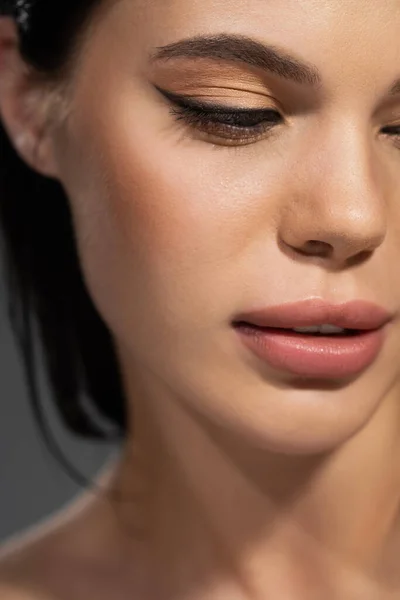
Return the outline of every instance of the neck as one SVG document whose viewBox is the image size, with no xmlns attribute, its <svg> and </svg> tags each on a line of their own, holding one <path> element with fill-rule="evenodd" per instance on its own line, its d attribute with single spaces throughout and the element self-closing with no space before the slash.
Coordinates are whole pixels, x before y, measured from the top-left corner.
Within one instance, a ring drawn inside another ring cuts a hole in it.
<svg viewBox="0 0 400 600">
<path fill-rule="evenodd" d="M 217 600 L 228 597 L 234 600 L 257 600 L 275 594 L 295 599 L 310 598 L 310 588 L 316 589 L 316 597 L 325 597 L 343 581 L 344 595 L 350 586 L 371 586 L 392 577 L 390 561 L 399 538 L 400 471 L 399 464 L 399 409 L 397 397 L 387 397 L 366 427 L 338 449 L 319 456 L 279 455 L 253 448 L 229 437 L 183 408 L 178 402 L 166 399 L 157 403 L 158 415 L 156 421 L 146 399 L 138 408 L 135 394 L 136 412 L 131 442 L 129 437 L 112 480 L 112 487 L 135 502 L 115 505 L 119 515 L 120 530 L 129 531 L 132 536 L 124 544 L 125 551 L 147 547 L 146 569 L 152 582 L 158 581 L 160 591 L 155 597 Z"/>
</svg>

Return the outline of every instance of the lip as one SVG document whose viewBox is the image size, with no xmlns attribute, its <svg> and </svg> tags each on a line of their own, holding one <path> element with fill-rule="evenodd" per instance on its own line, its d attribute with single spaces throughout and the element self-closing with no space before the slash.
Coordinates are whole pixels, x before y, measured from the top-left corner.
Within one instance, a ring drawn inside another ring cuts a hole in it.
<svg viewBox="0 0 400 600">
<path fill-rule="evenodd" d="M 352 377 L 362 372 L 376 360 L 384 344 L 386 329 L 382 328 L 368 331 L 363 331 L 351 337 L 341 336 L 312 336 L 305 334 L 298 334 L 289 330 L 272 328 L 260 329 L 249 325 L 237 327 L 237 332 L 244 345 L 258 357 L 274 368 L 294 375 L 312 378 L 339 379 L 345 377 Z"/>
<path fill-rule="evenodd" d="M 326 324 L 331 324 L 342 328 L 362 330 L 376 330 L 388 323 L 394 317 L 386 309 L 374 303 L 363 300 L 355 300 L 340 304 L 333 304 L 319 298 L 312 298 L 294 303 L 290 303 L 254 310 L 239 315 L 235 318 L 234 323 L 244 322 L 261 327 L 284 328 L 290 328 Z"/>
<path fill-rule="evenodd" d="M 276 306 L 239 315 L 233 325 L 245 347 L 271 367 L 298 376 L 321 379 L 337 379 L 356 376 L 372 364 L 377 358 L 383 346 L 386 336 L 386 325 L 394 317 L 385 309 L 369 302 L 357 300 L 342 304 L 334 305 L 322 300 L 313 298 L 298 303 Z M 339 335 L 323 336 L 298 333 L 289 330 L 294 327 L 308 326 L 326 323 L 344 328 L 357 330 L 353 336 Z"/>
</svg>

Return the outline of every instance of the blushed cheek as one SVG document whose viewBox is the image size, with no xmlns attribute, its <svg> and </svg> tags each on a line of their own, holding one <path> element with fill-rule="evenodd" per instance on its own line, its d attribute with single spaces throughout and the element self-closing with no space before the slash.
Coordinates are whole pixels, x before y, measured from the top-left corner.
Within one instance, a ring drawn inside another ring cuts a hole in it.
<svg viewBox="0 0 400 600">
<path fill-rule="evenodd" d="M 158 105 L 154 108 L 147 98 L 142 101 L 130 91 L 95 101 L 91 94 L 78 100 L 79 114 L 75 117 L 73 143 L 70 151 L 68 179 L 71 186 L 71 197 L 81 261 L 88 287 L 98 309 L 112 330 L 131 337 L 142 327 L 143 333 L 150 327 L 166 330 L 166 335 L 195 326 L 196 322 L 211 323 L 213 319 L 225 318 L 240 299 L 236 293 L 248 271 L 255 242 L 265 244 L 264 219 L 270 220 L 265 208 L 273 203 L 266 201 L 264 189 L 259 180 L 259 173 L 268 178 L 263 157 L 263 169 L 259 169 L 251 157 L 243 166 L 243 157 L 234 160 L 227 149 L 212 150 L 211 146 L 186 139 L 168 121 Z M 273 194 L 273 187 L 268 183 L 269 195 Z M 121 85 L 107 88 L 120 90 Z"/>
<path fill-rule="evenodd" d="M 166 339 L 170 339 L 171 332 L 181 330 L 191 320 L 199 305 L 204 303 L 219 272 L 218 266 L 219 254 L 215 244 L 220 223 L 217 214 L 210 212 L 212 184 L 205 184 L 201 166 L 194 166 L 182 176 L 183 150 L 174 153 L 154 137 L 150 141 L 139 131 L 121 131 L 118 126 L 101 129 L 95 126 L 96 122 L 87 120 L 80 133 L 78 154 L 71 152 L 69 172 L 71 206 L 74 217 L 79 252 L 84 275 L 89 292 L 102 317 L 117 337 L 137 345 L 138 351 L 145 345 L 149 329 L 153 327 L 165 332 Z"/>
<path fill-rule="evenodd" d="M 161 132 L 151 132 L 148 136 L 142 129 L 132 126 L 129 133 L 115 129 L 106 134 L 107 140 L 115 140 L 111 143 L 105 139 L 97 168 L 102 177 L 103 192 L 107 195 L 106 209 L 114 231 L 126 245 L 126 249 L 145 262 L 148 269 L 161 267 L 172 271 L 193 267 L 191 262 L 203 258 L 208 261 L 207 250 L 211 241 L 216 241 L 226 220 L 226 209 L 215 197 L 218 182 L 207 176 L 207 162 L 203 160 L 201 152 L 197 152 L 197 160 L 188 159 L 186 147 L 164 139 Z"/>
</svg>

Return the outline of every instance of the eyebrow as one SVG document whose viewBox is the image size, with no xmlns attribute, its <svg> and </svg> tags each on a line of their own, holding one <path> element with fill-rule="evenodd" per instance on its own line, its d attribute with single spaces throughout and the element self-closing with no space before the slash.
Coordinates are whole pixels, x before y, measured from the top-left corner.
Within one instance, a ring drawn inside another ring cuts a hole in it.
<svg viewBox="0 0 400 600">
<path fill-rule="evenodd" d="M 306 62 L 278 47 L 260 42 L 250 37 L 236 34 L 216 34 L 218 35 L 198 36 L 188 38 L 163 46 L 158 47 L 151 57 L 151 62 L 164 61 L 175 58 L 202 58 L 243 63 L 275 74 L 282 78 L 313 87 L 319 86 L 322 82 L 322 75 L 316 66 Z M 389 96 L 395 96 L 400 94 L 400 77 L 389 87 Z"/>
<path fill-rule="evenodd" d="M 201 58 L 230 61 L 244 63 L 256 68 L 268 71 L 283 78 L 314 87 L 322 82 L 321 74 L 315 66 L 307 63 L 275 46 L 262 43 L 252 38 L 235 34 L 218 34 L 220 35 L 197 36 L 185 39 L 163 46 L 158 47 L 151 57 L 151 61 L 164 61 L 175 58 Z"/>
</svg>

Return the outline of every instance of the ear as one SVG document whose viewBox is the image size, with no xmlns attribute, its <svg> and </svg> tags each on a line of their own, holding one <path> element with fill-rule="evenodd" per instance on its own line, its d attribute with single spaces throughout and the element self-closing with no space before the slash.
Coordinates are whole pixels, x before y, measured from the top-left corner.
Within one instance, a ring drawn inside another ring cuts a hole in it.
<svg viewBox="0 0 400 600">
<path fill-rule="evenodd" d="M 21 57 L 18 45 L 18 32 L 14 20 L 8 17 L 0 17 L 0 118 L 13 146 L 22 159 L 33 169 L 46 176 L 57 178 L 57 167 L 54 157 L 50 123 L 52 114 L 53 98 L 49 86 L 44 84 L 33 72 Z"/>
</svg>

